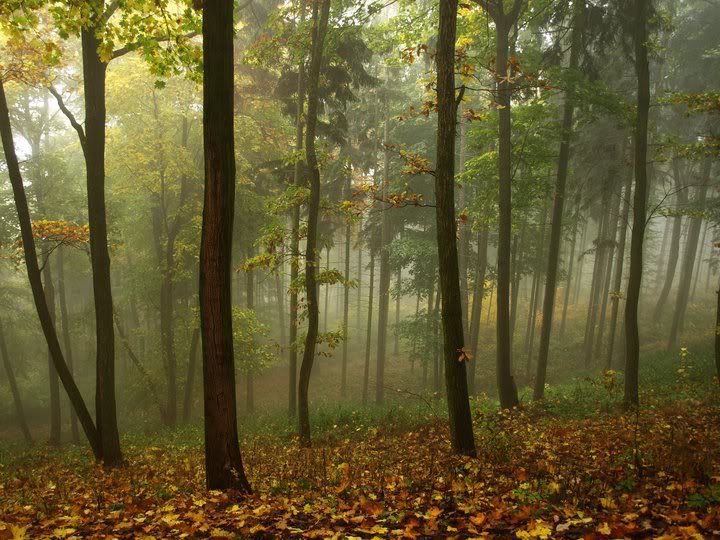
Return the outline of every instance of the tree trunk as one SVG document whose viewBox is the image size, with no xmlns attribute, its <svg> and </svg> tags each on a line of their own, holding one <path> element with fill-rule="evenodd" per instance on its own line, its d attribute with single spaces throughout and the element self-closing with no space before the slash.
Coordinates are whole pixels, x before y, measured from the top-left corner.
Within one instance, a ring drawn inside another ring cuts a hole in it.
<svg viewBox="0 0 720 540">
<path fill-rule="evenodd" d="M 718 379 L 719 384 L 720 382 L 720 285 L 718 285 L 718 289 L 716 292 L 717 299 L 716 314 L 715 338 L 714 341 L 714 355 L 716 368 L 716 372 Z"/>
<path fill-rule="evenodd" d="M 570 155 L 575 99 L 575 89 L 572 83 L 566 91 L 564 104 L 557 172 L 555 184 L 549 247 L 546 274 L 538 362 L 533 396 L 534 400 L 543 400 L 547 368 L 557 286 L 557 278 L 560 248 L 562 240 L 562 225 L 568 169 Z M 584 2 L 574 3 L 570 55 L 568 68 L 570 72 L 575 72 L 578 67 L 580 51 L 582 47 L 582 34 Z M 575 235 L 573 235 L 568 270 L 568 283 L 571 279 L 575 244 Z M 569 290 L 566 290 L 563 311 L 563 329 L 564 325 Z"/>
<path fill-rule="evenodd" d="M 703 230 L 700 242 L 698 248 L 697 258 L 698 262 L 695 273 L 691 292 L 689 302 L 693 302 L 700 274 L 702 269 L 703 263 L 703 257 L 708 227 L 708 223 L 704 221 L 703 226 Z"/>
<path fill-rule="evenodd" d="M 323 322 L 323 332 L 327 332 L 328 310 L 328 298 L 330 286 L 329 284 L 326 284 L 324 288 L 324 299 Z M 330 247 L 328 247 L 326 251 L 326 271 L 330 271 Z"/>
<path fill-rule="evenodd" d="M 0 354 L 2 357 L 3 363 L 16 412 L 18 422 L 26 442 L 33 445 L 33 439 L 28 426 L 18 386 L 8 352 L 2 323 L 0 320 Z"/>
<path fill-rule="evenodd" d="M 372 334 L 373 305 L 375 273 L 375 253 L 371 248 L 370 255 L 370 270 L 369 281 L 368 304 L 368 310 L 366 330 L 365 357 L 363 375 L 362 404 L 366 404 L 368 399 L 369 381 L 369 372 L 371 348 Z"/>
<path fill-rule="evenodd" d="M 0 136 L 10 179 L 21 232 L 25 263 L 35 305 L 42 328 L 59 377 L 77 414 L 84 431 L 96 459 L 102 459 L 102 452 L 96 428 L 83 399 L 65 362 L 58 338 L 43 291 L 41 273 L 38 265 L 36 249 L 33 236 L 32 227 L 24 185 L 15 150 L 6 98 L 2 81 L 0 79 Z"/>
<path fill-rule="evenodd" d="M 251 414 L 255 411 L 254 392 L 254 374 L 251 366 L 247 366 L 246 371 L 246 413 Z M 250 268 L 246 273 L 246 309 L 255 311 L 255 272 Z M 250 258 L 254 255 L 252 246 L 248 252 L 248 258 Z"/>
<path fill-rule="evenodd" d="M 638 308 L 643 268 L 643 246 L 646 223 L 647 207 L 647 167 L 648 123 L 650 92 L 650 82 L 647 43 L 648 38 L 647 23 L 650 0 L 636 0 L 634 7 L 634 27 L 635 68 L 637 77 L 637 112 L 634 149 L 635 153 L 635 190 L 633 206 L 633 227 L 631 237 L 630 264 L 625 312 L 625 331 L 626 351 L 624 401 L 627 406 L 637 406 L 639 402 L 638 389 L 639 367 L 639 345 Z"/>
<path fill-rule="evenodd" d="M 440 9 L 437 54 L 436 53 L 438 108 L 437 151 L 435 185 L 437 237 L 442 313 L 445 382 L 452 446 L 456 453 L 474 456 L 476 452 L 474 442 L 465 363 L 469 358 L 464 344 L 462 304 L 458 263 L 457 230 L 455 211 L 455 146 L 457 115 L 454 72 L 457 13 L 457 0 L 440 0 Z"/>
<path fill-rule="evenodd" d="M 653 314 L 653 321 L 658 323 L 663 313 L 665 305 L 670 293 L 676 271 L 680 248 L 680 243 L 682 231 L 682 215 L 678 212 L 673 219 L 672 234 L 668 254 L 667 268 L 664 283 L 659 295 Z M 683 181 L 681 176 L 678 157 L 672 160 L 674 182 L 676 191 L 676 198 L 678 210 L 682 210 L 687 204 L 687 192 L 683 185 Z"/>
<path fill-rule="evenodd" d="M 53 364 L 51 353 L 48 350 L 48 366 L 50 398 L 50 434 L 49 443 L 54 446 L 59 446 L 61 443 L 61 411 L 59 385 L 58 376 Z M 42 269 L 42 274 L 44 285 L 44 292 L 50 315 L 52 324 L 56 327 L 56 314 L 55 293 L 49 257 L 48 254 Z"/>
<path fill-rule="evenodd" d="M 195 376 L 197 369 L 197 356 L 200 334 L 200 328 L 195 328 L 192 333 L 188 364 L 188 369 L 187 373 L 183 406 L 183 422 L 187 424 L 190 420 L 191 416 L 193 389 Z"/>
<path fill-rule="evenodd" d="M 309 447 L 311 443 L 311 432 L 309 414 L 308 393 L 318 334 L 318 296 L 316 276 L 316 267 L 318 263 L 317 242 L 317 233 L 320 203 L 320 175 L 315 146 L 315 141 L 319 99 L 318 90 L 324 43 L 329 18 L 330 0 L 322 0 L 321 7 L 317 2 L 313 4 L 313 27 L 312 48 L 307 95 L 308 107 L 305 140 L 306 160 L 309 172 L 310 188 L 310 199 L 308 209 L 308 217 L 305 268 L 305 286 L 307 299 L 308 325 L 300 372 L 298 399 L 299 411 L 299 433 L 301 446 Z"/>
<path fill-rule="evenodd" d="M 489 232 L 487 225 L 484 225 L 478 233 L 478 257 L 474 288 L 470 329 L 471 357 L 468 385 L 470 395 L 476 394 L 476 374 L 477 370 L 480 321 L 482 313 L 483 298 L 485 291 L 485 278 L 487 267 L 487 252 Z"/>
<path fill-rule="evenodd" d="M 400 322 L 400 308 L 401 298 L 402 276 L 402 267 L 399 267 L 397 274 L 395 308 L 395 319 L 394 340 L 393 355 L 398 357 L 400 350 L 400 338 L 398 330 Z"/>
<path fill-rule="evenodd" d="M 70 324 L 67 304 L 65 282 L 65 272 L 64 247 L 58 250 L 57 262 L 58 274 L 58 298 L 60 306 L 60 313 L 61 319 L 64 350 L 70 372 L 74 377 L 74 370 L 71 338 L 70 333 Z M 77 416 L 71 408 L 70 414 L 71 422 L 71 433 L 73 443 L 78 444 L 80 440 L 78 427 Z"/>
<path fill-rule="evenodd" d="M 496 59 L 495 70 L 496 76 L 499 129 L 498 165 L 499 183 L 499 227 L 497 273 L 497 384 L 501 408 L 505 409 L 517 406 L 519 402 L 517 390 L 512 372 L 512 332 L 510 320 L 510 251 L 512 220 L 512 207 L 511 196 L 512 190 L 511 101 L 510 77 L 507 76 L 511 69 L 508 59 L 508 33 L 514 21 L 503 13 L 503 2 L 497 2 L 497 8 L 502 12 L 495 17 L 496 35 Z M 515 5 L 522 3 L 516 0 Z"/>
<path fill-rule="evenodd" d="M 575 304 L 579 301 L 579 298 L 582 287 L 584 263 L 585 261 L 587 239 L 588 219 L 583 224 L 580 245 L 581 253 L 578 262 L 577 278 L 574 286 L 572 303 Z"/>
<path fill-rule="evenodd" d="M 350 222 L 346 222 L 345 235 L 344 278 L 343 290 L 344 294 L 343 303 L 343 344 L 341 374 L 341 395 L 344 399 L 347 395 L 347 375 L 348 353 L 348 341 L 349 335 L 348 328 L 349 322 L 350 266 L 351 244 L 351 235 L 352 231 Z M 346 199 L 350 200 L 351 180 L 349 174 L 346 180 Z"/>
<path fill-rule="evenodd" d="M 105 201 L 105 136 L 106 122 L 105 89 L 107 64 L 101 61 L 98 50 L 101 44 L 94 27 L 82 29 L 81 34 L 85 112 L 85 151 L 88 203 L 88 215 L 96 329 L 96 413 L 98 437 L 102 450 L 103 463 L 108 466 L 118 466 L 122 461 L 117 423 L 115 389 L 115 351 L 112 298 Z"/>
<path fill-rule="evenodd" d="M 206 485 L 208 489 L 235 489 L 248 494 L 251 490 L 244 471 L 238 440 L 232 320 L 232 239 L 235 201 L 235 160 L 233 123 L 234 103 L 233 4 L 219 0 L 206 0 L 203 4 L 203 122 L 205 178 L 199 276 L 201 331 L 202 338 Z"/>
<path fill-rule="evenodd" d="M 687 308 L 698 246 L 699 238 L 703 220 L 701 216 L 691 217 L 677 292 L 677 299 L 674 307 L 672 324 L 668 342 L 668 351 L 676 347 L 681 334 L 685 315 Z M 697 209 L 701 211 L 704 210 L 712 161 L 707 157 L 702 165 L 701 184 L 697 189 L 696 199 Z"/>
<path fill-rule="evenodd" d="M 295 286 L 299 276 L 299 268 L 300 246 L 299 242 L 300 210 L 299 205 L 295 205 L 292 210 L 291 221 L 290 270 L 290 281 L 291 285 L 289 305 L 290 309 L 289 346 L 288 350 L 289 360 L 289 372 L 288 413 L 290 417 L 294 417 L 297 409 L 297 363 L 298 349 L 297 345 L 298 331 L 298 294 Z M 301 174 L 301 160 L 300 156 L 303 145 L 303 120 L 305 89 L 305 64 L 304 59 L 298 64 L 297 95 L 295 126 L 296 130 L 295 137 L 295 150 L 298 155 L 294 167 L 294 186 L 298 188 L 306 183 Z M 300 7 L 300 16 L 301 24 L 305 19 L 306 4 L 305 0 L 301 0 Z"/>
<path fill-rule="evenodd" d="M 624 199 L 622 215 L 620 226 L 614 274 L 614 280 L 611 303 L 611 314 L 605 366 L 607 370 L 611 369 L 615 346 L 615 339 L 621 291 L 627 233 L 629 226 L 630 197 L 632 188 L 632 171 L 628 170 L 624 191 Z"/>
</svg>

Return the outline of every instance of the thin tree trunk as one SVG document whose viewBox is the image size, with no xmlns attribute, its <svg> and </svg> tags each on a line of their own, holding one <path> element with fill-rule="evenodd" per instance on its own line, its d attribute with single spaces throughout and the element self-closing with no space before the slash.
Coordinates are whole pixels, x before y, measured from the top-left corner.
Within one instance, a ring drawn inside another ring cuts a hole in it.
<svg viewBox="0 0 720 540">
<path fill-rule="evenodd" d="M 251 366 L 246 367 L 246 413 L 251 414 L 255 411 L 254 392 L 254 374 Z M 251 268 L 246 271 L 246 308 L 249 310 L 255 311 L 255 273 Z M 252 246 L 248 252 L 248 258 L 250 258 L 254 255 Z"/>
<path fill-rule="evenodd" d="M 0 134 L 16 207 L 23 245 L 23 250 L 27 273 L 40 323 L 59 377 L 77 414 L 86 436 L 96 459 L 103 459 L 97 431 L 89 412 L 64 359 L 55 327 L 52 321 L 47 303 L 44 296 L 41 274 L 38 264 L 37 255 L 24 185 L 15 150 L 6 98 L 2 81 L 0 79 Z"/>
<path fill-rule="evenodd" d="M 561 137 L 553 202 L 552 217 L 544 293 L 541 331 L 538 362 L 533 397 L 536 401 L 543 399 L 547 368 L 556 294 L 560 247 L 562 240 L 562 224 L 570 151 L 575 100 L 575 87 L 571 84 L 565 94 L 561 132 Z M 570 55 L 568 67 L 571 73 L 577 70 L 582 44 L 582 34 L 584 2 L 574 3 Z M 568 273 L 568 283 L 571 279 L 575 244 L 575 235 L 573 235 Z M 569 291 L 566 291 L 561 328 L 561 334 L 563 333 L 565 321 L 568 296 Z"/>
<path fill-rule="evenodd" d="M 676 202 L 678 209 L 678 213 L 674 216 L 672 226 L 672 232 L 668 254 L 667 268 L 663 285 L 658 297 L 653 314 L 653 321 L 657 323 L 662 316 L 666 302 L 670 293 L 676 271 L 680 248 L 680 243 L 682 232 L 682 216 L 680 212 L 683 207 L 687 205 L 687 192 L 683 185 L 683 181 L 681 176 L 678 158 L 674 158 L 672 162 L 674 182 L 676 191 Z"/>
<path fill-rule="evenodd" d="M 580 245 L 581 251 L 579 259 L 578 271 L 573 293 L 573 304 L 578 304 L 580 293 L 582 288 L 583 274 L 587 242 L 587 237 L 588 221 L 586 220 L 583 225 Z"/>
<path fill-rule="evenodd" d="M 48 366 L 50 397 L 50 434 L 49 443 L 54 446 L 59 446 L 61 443 L 61 415 L 60 396 L 58 376 L 54 367 L 51 353 L 48 350 Z M 52 324 L 56 327 L 56 315 L 55 292 L 49 258 L 46 258 L 43 266 L 42 273 L 44 284 L 44 292 L 50 315 Z"/>
<path fill-rule="evenodd" d="M 631 201 L 630 197 L 632 188 L 632 170 L 628 170 L 624 191 L 624 198 L 622 216 L 620 224 L 619 237 L 617 249 L 617 256 L 615 264 L 613 290 L 611 294 L 611 313 L 605 366 L 607 370 L 611 369 L 615 346 L 615 339 L 619 309 L 620 298 L 621 294 L 627 232 L 629 225 L 629 216 Z"/>
<path fill-rule="evenodd" d="M 341 395 L 344 399 L 347 395 L 347 376 L 348 354 L 348 342 L 349 336 L 348 327 L 349 323 L 350 267 L 351 243 L 351 235 L 352 231 L 350 222 L 348 221 L 345 228 L 345 235 L 344 276 L 345 282 L 343 285 L 344 298 L 343 299 L 343 344 L 341 374 Z M 350 175 L 348 174 L 345 187 L 346 191 L 346 199 L 350 199 L 351 181 Z"/>
<path fill-rule="evenodd" d="M 66 296 L 64 248 L 58 250 L 57 264 L 58 272 L 58 297 L 60 308 L 64 350 L 70 372 L 74 377 L 74 370 L 71 338 L 70 333 L 70 323 Z M 80 440 L 78 427 L 77 416 L 71 408 L 70 414 L 71 424 L 71 433 L 73 443 L 78 444 Z"/>
<path fill-rule="evenodd" d="M 485 291 L 485 278 L 487 267 L 487 252 L 489 232 L 486 224 L 478 233 L 478 257 L 473 296 L 473 304 L 470 327 L 471 359 L 468 386 L 470 395 L 476 394 L 476 374 L 477 370 L 480 321 L 482 313 L 483 298 Z"/>
<path fill-rule="evenodd" d="M 638 390 L 639 368 L 639 345 L 638 308 L 643 268 L 643 248 L 647 210 L 647 151 L 649 103 L 650 99 L 650 81 L 647 45 L 648 38 L 647 23 L 650 0 L 637 0 L 634 4 L 634 26 L 635 67 L 637 78 L 637 112 L 634 149 L 635 153 L 635 189 L 633 209 L 633 227 L 631 236 L 630 263 L 627 297 L 625 311 L 625 330 L 626 354 L 624 400 L 626 406 L 637 406 L 639 402 Z"/>
<path fill-rule="evenodd" d="M 708 224 L 706 220 L 703 224 L 703 230 L 700 242 L 698 248 L 697 258 L 698 262 L 694 277 L 692 289 L 689 300 L 692 303 L 695 295 L 699 278 L 703 265 L 703 256 L 705 244 L 707 234 Z"/>
<path fill-rule="evenodd" d="M 321 5 L 316 2 L 313 6 L 313 31 L 310 70 L 308 76 L 308 90 L 307 95 L 308 107 L 305 140 L 306 160 L 309 172 L 310 188 L 310 198 L 308 208 L 308 217 L 305 268 L 305 284 L 307 301 L 308 325 L 300 372 L 298 399 L 299 411 L 299 433 L 301 446 L 307 447 L 311 446 L 311 433 L 309 413 L 308 393 L 318 334 L 318 296 L 316 276 L 316 267 L 318 263 L 317 242 L 317 233 L 320 204 L 320 174 L 315 146 L 315 141 L 319 99 L 318 90 L 325 38 L 329 18 L 330 0 L 322 0 Z"/>
<path fill-rule="evenodd" d="M 678 287 L 676 303 L 674 307 L 672 324 L 668 341 L 668 351 L 675 348 L 682 333 L 685 314 L 689 300 L 690 289 L 692 284 L 692 278 L 698 246 L 699 238 L 703 220 L 701 216 L 691 217 Z M 701 177 L 702 184 L 697 188 L 696 199 L 698 210 L 704 210 L 709 180 L 710 171 L 712 163 L 708 157 L 703 163 Z"/>
<path fill-rule="evenodd" d="M 375 253 L 371 248 L 370 253 L 370 272 L 369 279 L 368 302 L 368 309 L 366 329 L 365 356 L 363 375 L 362 400 L 363 405 L 367 404 L 368 398 L 370 360 L 372 337 L 373 304 L 374 292 L 375 270 Z"/>
<path fill-rule="evenodd" d="M 200 328 L 195 328 L 192 333 L 190 350 L 189 355 L 188 367 L 183 405 L 183 422 L 187 424 L 190 420 L 191 416 L 193 390 L 196 371 L 197 371 L 197 360 L 200 337 Z"/>
<path fill-rule="evenodd" d="M 3 363 L 16 412 L 18 422 L 26 442 L 31 445 L 34 442 L 28 426 L 21 397 L 13 369 L 8 352 L 2 322 L 0 320 L 0 354 L 2 357 Z"/>
<path fill-rule="evenodd" d="M 584 343 L 584 355 L 583 353 L 585 367 L 589 366 L 592 360 L 593 346 L 594 342 L 598 316 L 598 306 L 604 281 L 604 275 L 607 246 L 607 241 L 606 236 L 610 227 L 608 220 L 608 216 L 604 210 L 608 208 L 609 198 L 609 187 L 606 191 L 608 196 L 603 196 L 601 219 L 597 238 L 593 272 L 586 324 Z"/>
<path fill-rule="evenodd" d="M 400 311 L 402 278 L 402 267 L 400 267 L 397 273 L 395 307 L 395 319 L 394 340 L 393 355 L 398 356 L 400 352 L 400 338 L 398 330 L 400 323 Z"/>
<path fill-rule="evenodd" d="M 235 163 L 233 117 L 234 111 L 233 4 L 219 0 L 206 0 L 203 4 L 203 120 L 205 180 L 199 276 L 201 331 L 202 335 L 206 485 L 208 489 L 235 489 L 248 494 L 252 489 L 245 475 L 238 440 L 232 320 L 232 240 L 235 198 Z"/>
</svg>

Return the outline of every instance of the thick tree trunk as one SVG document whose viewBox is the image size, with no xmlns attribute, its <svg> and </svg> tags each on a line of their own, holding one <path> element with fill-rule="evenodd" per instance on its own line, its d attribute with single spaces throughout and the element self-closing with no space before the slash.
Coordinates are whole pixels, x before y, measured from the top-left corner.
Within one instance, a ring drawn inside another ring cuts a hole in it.
<svg viewBox="0 0 720 540">
<path fill-rule="evenodd" d="M 458 263 L 457 230 L 455 211 L 455 176 L 454 171 L 457 112 L 454 71 L 457 12 L 457 0 L 440 0 L 440 9 L 437 54 L 436 52 L 438 108 L 437 151 L 435 185 L 437 237 L 443 329 L 445 382 L 452 446 L 456 453 L 474 456 L 476 452 L 474 442 L 465 363 L 469 358 L 464 341 L 461 291 Z"/>
<path fill-rule="evenodd" d="M 192 412 L 192 402 L 194 383 L 197 367 L 197 360 L 200 337 L 200 328 L 195 328 L 192 334 L 188 362 L 188 367 L 183 404 L 183 422 L 187 424 L 190 420 Z"/>
<path fill-rule="evenodd" d="M 29 429 L 23 406 L 22 400 L 8 352 L 2 322 L 0 320 L 0 355 L 2 359 L 8 382 L 13 400 L 19 426 L 23 434 L 25 441 L 29 444 L 33 444 L 33 438 Z"/>
<path fill-rule="evenodd" d="M 676 303 L 674 307 L 672 323 L 668 343 L 668 351 L 675 348 L 682 333 L 684 319 L 688 304 L 696 256 L 698 249 L 699 238 L 703 220 L 701 216 L 691 217 L 678 287 Z M 695 202 L 698 210 L 704 210 L 712 161 L 707 157 L 702 165 L 701 184 L 697 189 Z"/>
<path fill-rule="evenodd" d="M 199 276 L 200 308 L 203 362 L 204 413 L 206 485 L 208 489 L 235 489 L 248 494 L 251 490 L 243 466 L 238 439 L 232 321 L 232 239 L 235 201 L 235 164 L 233 118 L 234 109 L 233 4 L 220 0 L 206 0 L 203 4 L 203 120 L 205 181 Z"/>
<path fill-rule="evenodd" d="M 299 433 L 301 446 L 309 447 L 311 443 L 311 433 L 309 413 L 308 393 L 318 334 L 318 294 L 316 276 L 316 267 L 318 263 L 317 242 L 317 233 L 320 204 L 320 175 L 315 146 L 315 142 L 319 100 L 318 90 L 325 38 L 329 18 L 330 0 L 322 0 L 321 5 L 316 2 L 313 6 L 313 29 L 312 48 L 307 95 L 308 107 L 305 140 L 306 160 L 309 172 L 310 188 L 310 199 L 308 207 L 308 218 L 305 265 L 305 285 L 307 301 L 308 325 L 300 372 L 298 397 L 299 415 Z"/>
<path fill-rule="evenodd" d="M 102 459 L 102 451 L 94 423 L 65 361 L 43 291 L 41 274 L 38 263 L 29 210 L 24 185 L 15 150 L 6 98 L 2 81 L 0 79 L 0 134 L 11 184 L 20 227 L 26 268 L 39 320 L 59 377 L 77 414 L 96 459 Z"/>
<path fill-rule="evenodd" d="M 617 256 L 615 264 L 610 323 L 605 366 L 608 370 L 612 368 L 612 361 L 614 354 L 617 325 L 622 284 L 627 232 L 629 228 L 629 223 L 630 199 L 632 187 L 632 170 L 628 170 L 625 184 L 623 208 L 617 250 Z"/>
<path fill-rule="evenodd" d="M 61 320 L 64 350 L 70 372 L 74 377 L 74 370 L 72 348 L 72 343 L 70 333 L 70 324 L 66 294 L 65 271 L 64 248 L 58 250 L 57 262 L 58 274 L 58 296 Z M 80 440 L 77 416 L 71 408 L 70 414 L 71 422 L 71 433 L 73 443 L 78 444 Z"/>
<path fill-rule="evenodd" d="M 674 217 L 672 221 L 672 232 L 668 254 L 667 268 L 664 282 L 657 301 L 653 314 L 653 321 L 658 323 L 663 313 L 665 305 L 670 293 L 676 271 L 680 248 L 680 242 L 682 231 L 682 215 L 678 212 Z M 687 204 L 688 195 L 686 189 L 684 188 L 678 158 L 672 159 L 673 175 L 676 192 L 676 201 L 678 210 L 682 210 Z"/>
<path fill-rule="evenodd" d="M 88 215 L 96 329 L 96 414 L 98 435 L 102 450 L 103 463 L 108 466 L 118 466 L 122 461 L 117 423 L 115 388 L 115 347 L 113 321 L 113 308 L 105 201 L 105 134 L 106 122 L 105 89 L 107 64 L 100 60 L 98 49 L 101 44 L 94 28 L 90 27 L 82 30 L 81 34 L 85 112 L 85 151 L 88 203 Z"/>
<path fill-rule="evenodd" d="M 366 329 L 365 356 L 363 374 L 362 403 L 366 404 L 368 400 L 369 380 L 370 357 L 371 353 L 372 333 L 373 305 L 375 273 L 375 253 L 371 248 L 370 255 L 370 261 L 369 265 L 370 269 L 368 299 L 368 309 Z"/>
<path fill-rule="evenodd" d="M 643 248 L 647 211 L 647 167 L 648 123 L 650 92 L 650 82 L 647 44 L 648 38 L 647 23 L 650 0 L 636 0 L 633 11 L 634 27 L 635 68 L 637 77 L 637 113 L 634 142 L 635 160 L 635 190 L 633 208 L 633 227 L 631 237 L 630 264 L 625 312 L 625 331 L 626 351 L 624 401 L 627 406 L 637 406 L 639 402 L 638 389 L 639 367 L 639 345 L 638 308 L 643 268 Z"/>
</svg>

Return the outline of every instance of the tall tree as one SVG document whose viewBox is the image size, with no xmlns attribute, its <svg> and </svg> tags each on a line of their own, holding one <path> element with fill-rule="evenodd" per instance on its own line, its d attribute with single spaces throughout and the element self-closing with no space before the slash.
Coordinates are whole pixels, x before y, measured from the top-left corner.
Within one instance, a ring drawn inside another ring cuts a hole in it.
<svg viewBox="0 0 720 540">
<path fill-rule="evenodd" d="M 307 300 L 308 325 L 300 372 L 298 395 L 298 413 L 300 442 L 302 446 L 311 446 L 311 432 L 309 414 L 308 392 L 318 335 L 319 312 L 316 273 L 318 263 L 317 236 L 320 202 L 320 174 L 315 143 L 319 104 L 319 85 L 325 38 L 327 30 L 330 10 L 330 0 L 322 0 L 321 5 L 315 2 L 313 6 L 313 24 L 311 54 L 307 83 L 307 115 L 305 135 L 305 154 L 310 186 L 310 198 L 308 208 L 308 218 L 305 263 L 305 288 Z"/>
<path fill-rule="evenodd" d="M 519 404 L 517 389 L 512 372 L 512 344 L 510 306 L 511 248 L 512 226 L 512 181 L 511 102 L 513 69 L 509 61 L 509 32 L 518 19 L 525 2 L 521 0 L 514 0 L 507 11 L 504 0 L 478 0 L 491 17 L 495 23 L 496 44 L 495 61 L 496 93 L 495 100 L 498 106 L 498 163 L 499 185 L 499 224 L 497 262 L 497 322 L 496 326 L 497 340 L 497 384 L 501 408 L 512 408 Z"/>
<path fill-rule="evenodd" d="M 29 444 L 33 444 L 33 438 L 28 425 L 20 392 L 17 383 L 11 360 L 8 351 L 2 321 L 0 321 L 0 356 L 2 356 L 2 360 L 8 383 L 13 399 L 13 403 L 15 408 L 18 421 L 25 440 Z"/>
<path fill-rule="evenodd" d="M 455 213 L 455 150 L 458 100 L 455 89 L 455 50 L 457 19 L 457 0 L 440 0 L 438 42 L 436 55 L 437 73 L 437 103 L 438 117 L 435 185 L 437 236 L 440 284 L 442 300 L 442 319 L 446 392 L 452 445 L 455 452 L 468 455 L 476 455 L 468 393 L 467 378 L 465 362 L 469 359 L 464 342 L 462 309 L 457 244 L 457 227 Z"/>
<path fill-rule="evenodd" d="M 566 186 L 570 153 L 570 146 L 575 105 L 574 85 L 570 84 L 566 91 L 561 128 L 561 137 L 554 196 L 544 295 L 539 354 L 533 396 L 534 401 L 543 399 L 555 302 L 559 259 Z M 568 68 L 573 76 L 578 67 L 582 43 L 582 27 L 584 16 L 584 1 L 573 2 L 573 9 L 571 42 Z M 570 254 L 571 261 L 574 254 Z"/>
<path fill-rule="evenodd" d="M 27 199 L 18 160 L 16 154 L 3 82 L 0 77 L 0 134 L 11 184 L 20 227 L 25 263 L 35 305 L 38 315 L 56 370 L 83 428 L 84 432 L 96 458 L 100 460 L 103 456 L 96 428 L 73 377 L 68 368 L 61 349 L 56 329 L 53 323 L 44 294 Z"/>
<path fill-rule="evenodd" d="M 633 203 L 633 225 L 630 250 L 630 264 L 625 311 L 625 346 L 626 350 L 625 367 L 624 401 L 627 406 L 637 406 L 639 402 L 638 390 L 639 364 L 639 344 L 638 307 L 641 287 L 643 264 L 643 247 L 646 224 L 647 208 L 647 164 L 648 124 L 650 93 L 650 80 L 648 54 L 648 22 L 651 0 L 635 0 L 632 4 L 633 37 L 635 56 L 635 69 L 637 80 L 637 106 L 634 142 L 634 155 L 635 189 Z"/>
<path fill-rule="evenodd" d="M 233 488 L 246 493 L 252 491 L 245 475 L 238 440 L 236 405 L 231 296 L 232 282 L 231 259 L 235 195 L 235 163 L 233 123 L 234 97 L 233 3 L 220 0 L 204 0 L 202 7 L 203 59 L 203 118 L 205 181 L 199 276 L 201 330 L 202 338 L 204 399 L 206 484 L 209 489 L 224 489 Z"/>
</svg>

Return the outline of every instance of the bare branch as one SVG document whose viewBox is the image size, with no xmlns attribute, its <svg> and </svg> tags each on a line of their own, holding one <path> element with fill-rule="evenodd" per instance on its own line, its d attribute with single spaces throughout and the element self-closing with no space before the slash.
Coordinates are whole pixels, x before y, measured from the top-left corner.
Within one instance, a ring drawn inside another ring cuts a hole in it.
<svg viewBox="0 0 720 540">
<path fill-rule="evenodd" d="M 74 128 L 78 135 L 83 152 L 84 154 L 86 150 L 86 136 L 83 127 L 77 120 L 72 112 L 67 107 L 60 93 L 51 85 L 47 87 L 49 92 L 55 97 L 59 108 L 67 118 L 73 128 Z"/>
</svg>

